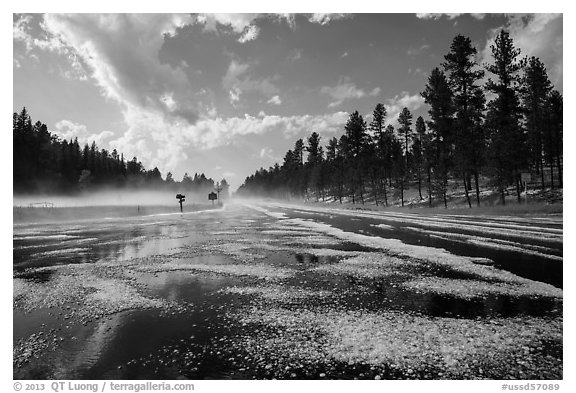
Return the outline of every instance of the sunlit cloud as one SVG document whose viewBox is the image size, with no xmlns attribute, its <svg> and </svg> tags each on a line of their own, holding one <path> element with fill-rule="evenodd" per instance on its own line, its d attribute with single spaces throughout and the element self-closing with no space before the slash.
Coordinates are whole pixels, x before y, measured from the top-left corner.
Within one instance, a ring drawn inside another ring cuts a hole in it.
<svg viewBox="0 0 576 393">
<path fill-rule="evenodd" d="M 419 93 L 411 95 L 407 92 L 402 92 L 402 94 L 398 95 L 391 99 L 387 100 L 385 106 L 387 114 L 388 123 L 397 125 L 398 116 L 405 106 L 412 112 L 416 111 L 424 105 L 424 99 Z"/>
<path fill-rule="evenodd" d="M 89 132 L 86 125 L 73 122 L 69 120 L 61 120 L 56 123 L 55 128 L 51 131 L 63 140 L 72 140 L 77 138 L 80 145 L 90 144 L 94 141 L 99 147 L 103 147 L 107 145 L 109 140 L 115 135 L 113 131 L 103 131 L 99 133 L 93 133 Z"/>
<path fill-rule="evenodd" d="M 506 24 L 489 32 L 486 44 L 479 52 L 479 59 L 480 63 L 493 63 L 493 58 L 490 46 L 494 44 L 495 38 L 499 33 L 503 29 L 507 30 L 514 41 L 514 45 L 522 50 L 521 57 L 528 56 L 537 56 L 547 67 L 550 79 L 557 89 L 562 90 L 563 76 L 563 19 L 562 14 L 513 14 L 507 16 L 507 20 Z"/>
<path fill-rule="evenodd" d="M 357 87 L 354 83 L 347 81 L 347 79 L 342 79 L 337 85 L 333 86 L 325 86 L 320 89 L 320 93 L 331 97 L 334 101 L 327 106 L 331 108 L 341 105 L 344 101 L 352 99 L 359 99 L 368 96 L 377 96 L 380 92 L 380 88 L 378 87 L 375 88 L 368 93 L 364 90 Z"/>
<path fill-rule="evenodd" d="M 440 19 L 444 17 L 448 19 L 448 20 L 452 20 L 457 18 L 463 15 L 469 15 L 476 19 L 481 20 L 487 15 L 484 13 L 471 13 L 467 14 L 461 13 L 417 13 L 416 16 L 421 19 L 432 19 L 436 20 Z"/>
<path fill-rule="evenodd" d="M 268 104 L 281 105 L 282 103 L 282 102 L 281 98 L 277 95 L 275 95 L 267 101 Z"/>
</svg>

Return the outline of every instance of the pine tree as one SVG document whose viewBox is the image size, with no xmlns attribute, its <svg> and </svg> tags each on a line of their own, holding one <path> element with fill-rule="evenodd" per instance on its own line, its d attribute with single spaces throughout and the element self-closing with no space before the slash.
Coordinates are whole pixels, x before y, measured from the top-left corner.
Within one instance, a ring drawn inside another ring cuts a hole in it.
<svg viewBox="0 0 576 393">
<path fill-rule="evenodd" d="M 404 152 L 406 163 L 406 171 L 409 167 L 409 144 L 413 137 L 412 128 L 411 130 L 412 120 L 412 115 L 408 108 L 404 107 L 398 118 L 398 123 L 400 124 L 400 128 L 398 130 L 399 134 L 403 140 Z"/>
<path fill-rule="evenodd" d="M 342 203 L 343 189 L 343 178 L 342 174 L 343 170 L 343 158 L 337 137 L 334 137 L 330 139 L 326 149 L 327 173 L 330 185 L 332 189 L 332 193 L 334 200 L 338 199 L 340 203 Z"/>
<path fill-rule="evenodd" d="M 363 118 L 358 111 L 354 111 L 349 117 L 345 126 L 346 136 L 347 157 L 351 171 L 351 187 L 353 202 L 355 204 L 355 194 L 357 190 L 360 194 L 361 201 L 364 205 L 364 182 L 362 170 L 362 165 L 366 158 L 365 154 L 364 154 L 369 143 L 369 136 L 367 132 L 367 125 Z"/>
<path fill-rule="evenodd" d="M 552 85 L 548 78 L 545 66 L 537 57 L 531 57 L 527 62 L 521 82 L 521 88 L 520 92 L 524 113 L 527 136 L 527 146 L 530 151 L 530 155 L 532 164 L 541 177 L 541 188 L 545 189 L 544 168 L 544 139 L 549 136 L 546 133 L 547 123 L 546 114 L 549 95 L 552 89 Z"/>
<path fill-rule="evenodd" d="M 296 163 L 296 167 L 295 169 L 296 175 L 293 180 L 295 184 L 299 197 L 303 197 L 307 196 L 306 190 L 307 186 L 307 179 L 306 172 L 304 168 L 304 152 L 305 148 L 303 139 L 299 139 L 295 142 L 294 151 L 294 155 Z"/>
<path fill-rule="evenodd" d="M 415 129 L 416 127 L 416 132 L 412 150 L 413 150 L 413 164 L 417 176 L 418 184 L 418 189 L 420 200 L 423 199 L 421 190 L 422 176 L 422 172 L 424 163 L 423 141 L 425 136 L 426 130 L 424 119 L 420 116 L 416 119 Z"/>
<path fill-rule="evenodd" d="M 405 161 L 404 164 L 404 168 L 402 171 L 403 176 L 400 178 L 400 182 L 402 202 L 402 206 L 404 206 L 404 190 L 406 187 L 406 182 L 410 173 L 410 169 L 409 156 L 410 155 L 409 146 L 410 141 L 413 139 L 413 133 L 411 128 L 412 122 L 412 115 L 406 106 L 399 115 L 398 122 L 400 126 L 398 130 L 399 135 L 402 140 L 402 145 L 403 145 Z"/>
<path fill-rule="evenodd" d="M 488 105 L 487 123 L 490 138 L 489 153 L 495 173 L 495 178 L 501 197 L 501 202 L 505 205 L 505 192 L 508 184 L 516 184 L 517 198 L 521 202 L 520 189 L 520 173 L 527 165 L 527 153 L 525 137 L 520 123 L 521 117 L 521 110 L 518 95 L 520 77 L 517 73 L 523 68 L 523 63 L 518 60 L 520 49 L 515 48 L 513 41 L 508 32 L 503 29 L 495 39 L 495 44 L 491 46 L 494 63 L 486 66 L 487 71 L 497 78 L 495 82 L 490 78 L 486 84 L 486 88 L 496 96 Z"/>
<path fill-rule="evenodd" d="M 562 141 L 563 137 L 563 96 L 557 90 L 553 90 L 548 97 L 547 110 L 548 127 L 547 128 L 549 137 L 547 139 L 544 148 L 550 167 L 551 173 L 553 173 L 554 161 L 556 161 L 556 167 L 558 174 L 559 182 L 559 186 L 563 188 L 562 167 L 563 145 Z"/>
<path fill-rule="evenodd" d="M 455 165 L 462 178 L 467 200 L 471 208 L 471 203 L 469 193 L 469 176 L 474 173 L 476 182 L 477 204 L 480 204 L 478 177 L 482 157 L 475 153 L 484 150 L 485 141 L 483 139 L 483 135 L 480 131 L 482 127 L 482 117 L 477 115 L 483 112 L 484 103 L 482 90 L 477 83 L 484 77 L 484 71 L 479 69 L 475 57 L 477 50 L 473 47 L 470 39 L 461 35 L 457 35 L 451 44 L 450 51 L 446 56 L 443 66 L 448 78 L 453 94 L 453 99 L 456 111 L 455 128 Z"/>
<path fill-rule="evenodd" d="M 315 190 L 316 200 L 319 200 L 319 197 L 322 192 L 323 184 L 324 182 L 322 170 L 323 156 L 323 149 L 320 143 L 320 135 L 314 131 L 308 139 L 308 145 L 305 150 L 308 152 L 307 161 L 307 170 L 309 174 L 308 178 L 311 186 Z"/>
<path fill-rule="evenodd" d="M 373 112 L 373 118 L 369 126 L 370 130 L 375 134 L 372 134 L 376 137 L 384 132 L 385 125 L 385 121 L 387 113 L 386 109 L 382 103 L 378 103 L 375 108 Z"/>
<path fill-rule="evenodd" d="M 381 189 L 383 193 L 385 205 L 387 206 L 386 177 L 386 168 L 384 158 L 388 143 L 386 142 L 385 125 L 385 121 L 387 113 L 385 106 L 378 102 L 373 112 L 372 120 L 369 126 L 370 129 L 373 133 L 371 143 L 371 166 L 370 171 L 371 173 L 376 205 L 378 205 L 378 198 L 379 190 Z"/>
<path fill-rule="evenodd" d="M 433 161 L 434 177 L 432 180 L 435 191 L 442 196 L 444 202 L 444 206 L 447 207 L 447 195 L 448 174 L 452 166 L 452 155 L 451 148 L 453 141 L 453 136 L 452 132 L 455 110 L 452 92 L 445 74 L 436 67 L 430 74 L 425 90 L 421 94 L 425 101 L 430 107 L 429 111 L 430 119 L 428 126 L 432 134 L 431 138 L 434 154 Z"/>
</svg>

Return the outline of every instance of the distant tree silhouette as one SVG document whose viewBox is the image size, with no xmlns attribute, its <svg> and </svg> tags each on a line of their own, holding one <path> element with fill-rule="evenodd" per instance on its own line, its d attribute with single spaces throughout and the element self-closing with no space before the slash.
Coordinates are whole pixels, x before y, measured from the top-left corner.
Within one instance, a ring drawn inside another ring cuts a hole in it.
<svg viewBox="0 0 576 393">
<path fill-rule="evenodd" d="M 179 185 L 169 172 L 164 182 L 159 169 L 146 170 L 136 157 L 126 163 L 123 154 L 114 149 L 110 152 L 105 149 L 99 150 L 95 142 L 85 144 L 81 149 L 78 139 L 62 140 L 50 132 L 45 124 L 39 121 L 33 124 L 27 109 L 25 107 L 18 113 L 13 113 L 13 187 L 15 193 L 41 192 L 46 193 L 72 193 L 80 191 L 90 191 L 104 186 L 146 188 L 175 190 Z M 193 184 L 190 178 L 190 190 L 197 192 L 208 192 L 213 190 L 214 180 L 206 178 L 203 174 L 199 177 L 198 184 Z"/>
</svg>

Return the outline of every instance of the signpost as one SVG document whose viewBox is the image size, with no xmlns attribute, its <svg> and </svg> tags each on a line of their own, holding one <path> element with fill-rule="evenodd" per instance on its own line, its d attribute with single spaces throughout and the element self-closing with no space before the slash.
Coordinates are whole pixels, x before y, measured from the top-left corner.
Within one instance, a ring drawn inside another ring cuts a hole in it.
<svg viewBox="0 0 576 393">
<path fill-rule="evenodd" d="M 218 195 L 214 192 L 212 192 L 208 194 L 208 199 L 211 200 L 213 205 L 214 205 L 214 200 L 218 199 Z"/>
<path fill-rule="evenodd" d="M 176 197 L 176 199 L 179 199 L 180 209 L 182 213 L 183 211 L 182 204 L 185 200 L 185 195 L 181 194 L 177 194 Z"/>
</svg>

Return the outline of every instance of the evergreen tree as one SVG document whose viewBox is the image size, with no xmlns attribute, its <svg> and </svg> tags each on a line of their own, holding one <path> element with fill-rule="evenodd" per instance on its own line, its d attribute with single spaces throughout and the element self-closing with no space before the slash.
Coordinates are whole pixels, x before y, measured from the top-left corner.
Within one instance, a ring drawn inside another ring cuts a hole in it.
<svg viewBox="0 0 576 393">
<path fill-rule="evenodd" d="M 338 200 L 342 204 L 343 188 L 343 178 L 342 174 L 343 170 L 343 158 L 337 137 L 334 137 L 330 139 L 326 148 L 327 176 L 329 180 L 329 183 L 334 200 Z"/>
<path fill-rule="evenodd" d="M 308 153 L 307 160 L 307 167 L 309 182 L 310 186 L 314 189 L 317 201 L 322 193 L 324 183 L 323 170 L 323 149 L 320 143 L 320 135 L 314 131 L 308 139 L 308 145 L 306 149 Z"/>
<path fill-rule="evenodd" d="M 518 94 L 520 79 L 519 72 L 523 66 L 522 62 L 518 59 L 521 50 L 515 47 L 512 39 L 507 31 L 502 30 L 495 39 L 495 44 L 491 46 L 494 63 L 486 66 L 487 71 L 496 77 L 496 81 L 489 79 L 485 87 L 496 96 L 488 105 L 487 124 L 490 139 L 489 154 L 495 173 L 495 178 L 501 197 L 501 203 L 505 204 L 505 194 L 508 184 L 516 184 L 517 198 L 520 203 L 520 173 L 527 165 L 527 153 L 525 137 L 520 123 L 521 117 L 521 109 Z"/>
<path fill-rule="evenodd" d="M 378 102 L 373 112 L 372 120 L 369 127 L 373 134 L 371 142 L 370 163 L 370 168 L 376 205 L 378 205 L 378 195 L 381 189 L 387 207 L 386 178 L 386 164 L 384 158 L 389 147 L 385 130 L 385 121 L 387 113 L 385 106 Z"/>
<path fill-rule="evenodd" d="M 541 177 L 541 188 L 545 189 L 544 166 L 544 139 L 550 139 L 545 130 L 549 129 L 547 122 L 547 109 L 549 95 L 552 90 L 552 85 L 548 78 L 545 66 L 537 57 L 531 57 L 527 62 L 521 82 L 521 88 L 520 93 L 524 112 L 527 135 L 527 146 L 530 152 L 530 157 L 533 165 Z"/>
<path fill-rule="evenodd" d="M 400 180 L 401 193 L 402 197 L 402 206 L 404 206 L 404 190 L 406 186 L 406 182 L 408 178 L 410 169 L 409 158 L 409 144 L 413 137 L 412 128 L 411 130 L 412 120 L 412 115 L 406 106 L 399 115 L 398 121 L 400 125 L 398 132 L 401 139 L 404 151 L 405 165 L 402 171 L 403 176 Z"/>
<path fill-rule="evenodd" d="M 424 161 L 423 142 L 425 136 L 426 130 L 424 119 L 420 115 L 416 121 L 415 127 L 416 131 L 415 137 L 412 149 L 413 153 L 413 164 L 417 177 L 418 185 L 418 189 L 420 200 L 423 200 L 421 189 L 422 177 L 422 173 L 424 165 Z"/>
<path fill-rule="evenodd" d="M 385 126 L 385 121 L 387 113 L 386 109 L 382 103 L 378 103 L 375 108 L 373 112 L 373 118 L 369 126 L 370 130 L 375 134 L 372 134 L 376 137 L 384 132 Z"/>
<path fill-rule="evenodd" d="M 547 104 L 548 124 L 548 134 L 549 136 L 544 147 L 547 158 L 550 165 L 551 173 L 553 173 L 554 160 L 555 161 L 559 179 L 559 186 L 563 188 L 562 167 L 563 145 L 562 141 L 563 137 L 563 96 L 557 90 L 553 90 L 549 95 Z"/>
<path fill-rule="evenodd" d="M 455 125 L 455 165 L 462 178 L 467 200 L 471 208 L 471 203 L 469 193 L 469 176 L 474 173 L 476 184 L 477 204 L 480 204 L 478 176 L 482 162 L 482 156 L 475 153 L 484 151 L 485 142 L 482 130 L 482 114 L 484 107 L 483 93 L 478 83 L 484 77 L 484 71 L 479 69 L 475 58 L 477 51 L 473 46 L 470 39 L 461 35 L 457 35 L 451 44 L 450 51 L 446 56 L 443 65 L 453 92 L 453 100 L 456 112 Z"/>
<path fill-rule="evenodd" d="M 364 204 L 364 182 L 362 170 L 362 164 L 365 160 L 366 156 L 364 154 L 369 143 L 369 136 L 367 132 L 367 125 L 363 118 L 358 111 L 354 111 L 349 117 L 345 126 L 346 135 L 345 144 L 347 155 L 347 161 L 349 162 L 350 172 L 351 188 L 353 203 L 355 203 L 355 195 L 358 190 L 362 204 Z"/>
<path fill-rule="evenodd" d="M 315 166 L 319 165 L 322 161 L 323 157 L 323 149 L 320 143 L 320 135 L 314 131 L 308 139 L 308 145 L 305 150 L 308 152 L 307 161 L 311 166 Z"/>
<path fill-rule="evenodd" d="M 430 119 L 428 126 L 432 134 L 431 139 L 432 148 L 435 154 L 433 158 L 433 188 L 443 199 L 445 208 L 447 205 L 447 198 L 448 174 L 452 165 L 452 157 L 451 148 L 453 139 L 452 132 L 455 108 L 453 102 L 452 92 L 445 74 L 440 69 L 434 68 L 430 75 L 425 90 L 421 94 L 425 101 L 430 107 L 429 111 Z"/>
<path fill-rule="evenodd" d="M 400 128 L 398 129 L 399 135 L 402 138 L 406 163 L 406 171 L 409 167 L 409 144 L 413 137 L 412 128 L 411 130 L 412 120 L 412 115 L 408 108 L 404 107 L 398 118 L 398 123 L 400 124 Z"/>
</svg>

